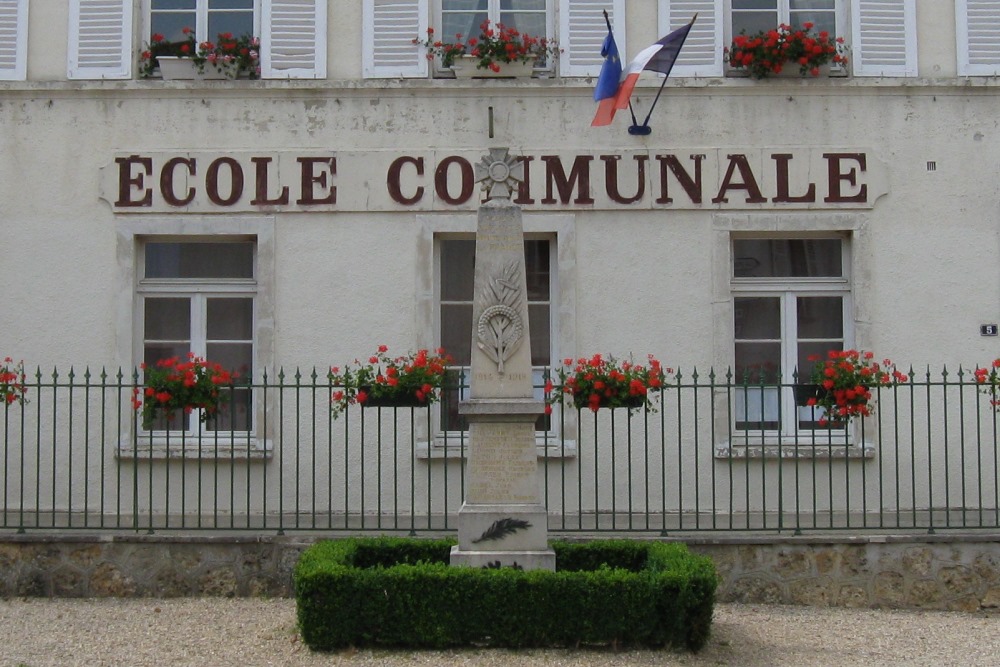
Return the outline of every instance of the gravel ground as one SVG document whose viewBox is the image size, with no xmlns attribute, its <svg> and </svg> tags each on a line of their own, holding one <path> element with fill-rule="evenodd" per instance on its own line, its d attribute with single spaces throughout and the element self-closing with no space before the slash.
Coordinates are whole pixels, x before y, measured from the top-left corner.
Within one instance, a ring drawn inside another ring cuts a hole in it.
<svg viewBox="0 0 1000 667">
<path fill-rule="evenodd" d="M 295 608 L 293 599 L 54 599 L 0 600 L 0 666 L 31 667 L 71 665 L 129 667 L 173 665 L 227 667 L 342 665 L 361 666 L 445 665 L 512 666 L 739 665 L 748 667 L 770 665 L 936 665 L 990 666 L 1000 664 L 1000 616 L 936 612 L 883 611 L 756 605 L 718 604 L 711 639 L 706 649 L 695 655 L 672 651 L 552 650 L 360 651 L 313 653 L 300 642 L 295 627 Z"/>
</svg>

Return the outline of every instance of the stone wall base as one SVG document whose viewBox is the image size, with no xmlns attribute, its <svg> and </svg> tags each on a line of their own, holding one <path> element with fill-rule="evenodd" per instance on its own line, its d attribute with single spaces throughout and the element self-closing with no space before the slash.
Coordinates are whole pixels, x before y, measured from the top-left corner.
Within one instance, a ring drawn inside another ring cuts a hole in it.
<svg viewBox="0 0 1000 667">
<path fill-rule="evenodd" d="M 824 606 L 903 608 L 970 611 L 1000 608 L 1000 534 L 784 537 L 758 535 L 684 539 L 694 551 L 712 557 L 720 574 L 719 601 Z M 292 571 L 302 551 L 322 536 L 231 536 L 0 534 L 0 597 L 44 596 L 65 597 L 292 596 Z"/>
</svg>

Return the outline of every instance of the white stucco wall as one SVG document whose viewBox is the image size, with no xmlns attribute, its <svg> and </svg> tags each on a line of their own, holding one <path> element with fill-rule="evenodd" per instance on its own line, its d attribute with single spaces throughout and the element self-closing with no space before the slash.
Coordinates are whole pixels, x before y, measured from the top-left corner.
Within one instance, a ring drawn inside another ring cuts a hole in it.
<svg viewBox="0 0 1000 667">
<path fill-rule="evenodd" d="M 266 223 L 273 232 L 272 320 L 266 335 L 268 370 L 325 368 L 371 353 L 379 343 L 400 351 L 436 342 L 428 289 L 434 286 L 425 239 L 438 220 L 470 219 L 475 205 L 402 205 L 387 198 L 384 171 L 371 165 L 404 155 L 480 155 L 493 146 L 509 146 L 514 154 L 555 155 L 709 154 L 717 171 L 733 153 L 752 155 L 767 196 L 773 196 L 770 153 L 794 153 L 793 190 L 807 182 L 826 183 L 813 162 L 806 177 L 796 171 L 806 157 L 833 150 L 865 153 L 870 201 L 862 205 L 751 205 L 710 203 L 716 183 L 707 174 L 704 204 L 653 205 L 656 169 L 650 159 L 646 200 L 640 206 L 619 205 L 600 195 L 594 205 L 525 206 L 534 229 L 558 228 L 564 266 L 573 266 L 570 306 L 559 304 L 556 357 L 609 353 L 620 356 L 653 354 L 671 367 L 725 370 L 732 362 L 732 324 L 727 239 L 732 228 L 785 231 L 835 229 L 851 234 L 854 344 L 917 370 L 976 366 L 1000 356 L 1000 338 L 980 336 L 979 325 L 1000 321 L 997 161 L 1000 140 L 995 111 L 999 88 L 993 78 L 955 79 L 952 2 L 927 2 L 919 5 L 921 79 L 752 80 L 737 78 L 670 80 L 650 122 L 654 132 L 646 137 L 627 135 L 627 111 L 611 127 L 592 128 L 592 81 L 554 79 L 513 82 L 426 80 L 360 81 L 360 31 L 356 2 L 331 26 L 330 79 L 313 82 L 242 81 L 228 82 L 66 82 L 64 47 L 37 26 L 67 24 L 61 3 L 32 3 L 28 82 L 0 82 L 0 231 L 4 288 L 0 290 L 0 355 L 24 359 L 28 368 L 130 368 L 137 360 L 132 288 L 120 237 L 131 224 L 180 234 L 189 222 L 201 234 L 216 221 Z M 334 182 L 349 205 L 307 211 L 247 206 L 132 212 L 113 207 L 116 158 L 131 155 L 252 154 L 341 156 Z M 632 101 L 643 117 L 660 83 L 648 74 Z M 652 38 L 641 11 L 629 17 L 631 45 Z M 534 160 L 534 185 L 543 187 L 540 160 Z"/>
</svg>

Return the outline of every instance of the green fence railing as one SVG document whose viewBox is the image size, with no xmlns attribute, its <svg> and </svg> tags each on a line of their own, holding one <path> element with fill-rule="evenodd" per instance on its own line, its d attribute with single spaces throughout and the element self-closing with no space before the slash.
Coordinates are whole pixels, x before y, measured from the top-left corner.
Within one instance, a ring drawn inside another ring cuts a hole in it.
<svg viewBox="0 0 1000 667">
<path fill-rule="evenodd" d="M 970 372 L 925 372 L 904 383 L 875 390 L 874 414 L 843 428 L 837 423 L 820 425 L 820 414 L 795 402 L 795 387 L 742 384 L 715 373 L 683 373 L 655 399 L 657 410 L 557 410 L 537 437 L 540 488 L 552 531 L 668 534 L 703 531 L 931 531 L 1000 527 L 1000 474 L 997 412 Z M 0 529 L 36 530 L 417 532 L 455 530 L 467 480 L 464 461 L 470 443 L 464 431 L 440 431 L 442 405 L 414 408 L 351 408 L 335 419 L 329 409 L 332 384 L 315 371 L 265 375 L 236 393 L 216 422 L 201 423 L 195 414 L 155 431 L 144 431 L 131 404 L 135 378 L 130 372 L 35 372 L 27 381 L 26 402 L 0 405 Z"/>
</svg>

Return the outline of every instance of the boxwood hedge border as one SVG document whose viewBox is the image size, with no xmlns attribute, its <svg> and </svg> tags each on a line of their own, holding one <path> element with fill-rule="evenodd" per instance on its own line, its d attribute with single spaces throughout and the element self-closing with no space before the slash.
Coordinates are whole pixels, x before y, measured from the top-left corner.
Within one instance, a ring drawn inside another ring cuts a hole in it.
<svg viewBox="0 0 1000 667">
<path fill-rule="evenodd" d="M 690 553 L 684 544 L 617 540 L 550 543 L 556 554 L 556 572 L 497 568 L 452 567 L 448 563 L 453 540 L 382 537 L 320 541 L 304 552 L 294 571 L 298 624 L 305 644 L 316 651 L 366 646 L 437 648 L 456 646 L 536 647 L 571 647 L 597 645 L 652 647 L 670 646 L 698 651 L 709 638 L 718 577 L 710 559 Z"/>
</svg>

